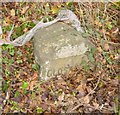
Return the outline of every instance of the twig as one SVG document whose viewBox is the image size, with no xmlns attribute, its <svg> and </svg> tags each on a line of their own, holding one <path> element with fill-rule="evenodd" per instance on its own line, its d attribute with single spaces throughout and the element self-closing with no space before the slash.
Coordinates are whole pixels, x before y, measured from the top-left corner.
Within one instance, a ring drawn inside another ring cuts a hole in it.
<svg viewBox="0 0 120 115">
<path fill-rule="evenodd" d="M 107 40 L 105 32 L 104 22 L 103 24 L 103 35 L 105 40 Z M 106 8 L 106 4 L 105 5 L 104 14 L 103 15 L 103 19 L 105 16 Z"/>
<path fill-rule="evenodd" d="M 85 96 L 78 101 L 81 102 L 83 98 L 87 97 L 88 96 L 93 93 L 96 89 L 100 81 L 100 76 L 99 76 L 98 80 L 95 87 L 94 87 L 92 91 L 91 91 Z M 71 110 L 70 112 L 73 112 L 75 110 L 79 107 L 83 105 L 84 103 L 85 102 L 81 103 L 80 103 Z"/>
<path fill-rule="evenodd" d="M 98 86 L 98 85 L 100 81 L 100 78 L 102 77 L 99 76 L 98 80 L 96 84 L 96 85 L 92 91 L 87 94 L 87 96 L 88 96 L 94 92 Z"/>
<path fill-rule="evenodd" d="M 108 44 L 117 45 L 118 45 L 119 47 L 120 43 L 110 42 L 108 42 Z"/>
<path fill-rule="evenodd" d="M 0 24 L 0 36 L 2 33 L 2 29 Z"/>
<path fill-rule="evenodd" d="M 5 39 L 9 42 L 11 42 L 10 39 L 11 35 L 12 35 L 14 27 L 14 24 L 13 24 L 11 29 L 9 33 L 7 38 Z"/>
</svg>

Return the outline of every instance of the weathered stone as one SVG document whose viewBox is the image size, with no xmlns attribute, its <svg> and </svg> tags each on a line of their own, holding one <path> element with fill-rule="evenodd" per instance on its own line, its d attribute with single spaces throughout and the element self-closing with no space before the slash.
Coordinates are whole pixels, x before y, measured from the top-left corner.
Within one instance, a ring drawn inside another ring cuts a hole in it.
<svg viewBox="0 0 120 115">
<path fill-rule="evenodd" d="M 88 40 L 88 39 L 83 38 L 80 32 L 76 31 L 74 28 L 69 25 L 62 22 L 58 22 L 48 27 L 38 30 L 34 36 L 33 40 L 34 44 L 34 53 L 36 62 L 40 65 L 40 75 L 41 79 L 46 80 L 55 76 L 66 73 L 71 67 L 80 66 L 80 65 L 83 60 L 87 62 L 88 60 L 86 53 L 94 46 Z"/>
</svg>

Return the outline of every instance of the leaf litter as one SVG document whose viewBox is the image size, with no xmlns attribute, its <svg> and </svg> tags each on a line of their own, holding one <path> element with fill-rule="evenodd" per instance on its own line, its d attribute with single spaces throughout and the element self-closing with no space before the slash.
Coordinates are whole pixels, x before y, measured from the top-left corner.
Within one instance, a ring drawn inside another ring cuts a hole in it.
<svg viewBox="0 0 120 115">
<path fill-rule="evenodd" d="M 111 26 L 109 21 L 107 18 L 106 23 L 106 35 L 109 41 L 105 43 L 100 42 L 102 38 L 103 40 L 105 36 L 101 37 L 99 40 L 96 35 L 91 35 L 91 39 L 93 43 L 97 45 L 97 50 L 94 55 L 94 58 L 96 62 L 96 66 L 94 69 L 94 71 L 90 69 L 86 70 L 82 68 L 76 68 L 70 71 L 68 74 L 59 76 L 50 80 L 46 82 L 39 82 L 37 64 L 35 67 L 35 62 L 33 54 L 33 49 L 32 42 L 28 43 L 22 47 L 11 47 L 7 49 L 7 45 L 3 45 L 2 58 L 4 59 L 2 64 L 3 68 L 3 78 L 4 80 L 2 88 L 3 92 L 2 95 L 4 98 L 3 113 L 12 113 L 16 112 L 31 113 L 35 112 L 38 113 L 79 113 L 77 112 L 84 113 L 90 113 L 94 112 L 105 113 L 117 113 L 119 109 L 118 107 L 119 101 L 118 96 L 119 92 L 118 88 L 119 84 L 118 80 L 120 79 L 119 74 L 119 52 L 120 54 L 119 48 L 119 44 L 118 31 L 119 25 L 116 26 L 116 29 Z M 49 14 L 54 18 L 56 16 L 58 9 L 62 8 L 63 6 L 69 9 L 74 11 L 78 16 L 80 20 L 84 27 L 89 27 L 90 26 L 86 19 L 83 19 L 90 15 L 89 8 L 97 8 L 96 6 L 99 4 L 103 9 L 105 5 L 101 3 L 91 5 L 87 3 L 83 5 L 82 3 L 80 4 L 69 2 L 71 3 L 58 3 L 60 4 L 52 3 L 42 3 L 38 4 L 32 3 L 34 4 L 28 3 L 19 3 L 4 3 L 2 8 L 3 12 L 3 25 L 6 29 L 13 23 L 19 31 L 19 26 L 24 23 L 25 20 L 30 21 L 34 21 L 45 16 Z M 100 30 L 103 25 L 101 19 L 97 19 L 93 21 L 94 25 L 94 28 L 99 28 L 101 34 L 104 34 L 104 30 Z M 118 11 L 116 7 L 113 13 L 117 19 L 117 13 Z M 33 27 L 25 27 L 23 33 L 27 31 Z M 14 55 L 11 55 L 8 49 L 14 50 Z M 4 32 L 2 35 L 5 39 L 8 33 Z M 111 12 L 109 8 L 107 13 L 108 17 Z M 115 4 L 109 3 L 108 7 L 109 7 Z M 94 17 L 97 16 L 94 14 L 90 14 Z M 102 8 L 100 11 L 102 17 Z M 79 15 L 80 12 L 82 12 L 82 16 Z M 38 13 L 32 13 L 36 11 Z M 15 31 L 12 36 L 15 35 Z M 80 11 L 78 10 L 80 6 Z M 90 35 L 87 33 L 88 37 Z M 10 61 L 5 61 L 5 59 Z M 51 4 L 53 5 L 51 8 Z M 14 19 L 14 21 L 11 20 Z"/>
</svg>

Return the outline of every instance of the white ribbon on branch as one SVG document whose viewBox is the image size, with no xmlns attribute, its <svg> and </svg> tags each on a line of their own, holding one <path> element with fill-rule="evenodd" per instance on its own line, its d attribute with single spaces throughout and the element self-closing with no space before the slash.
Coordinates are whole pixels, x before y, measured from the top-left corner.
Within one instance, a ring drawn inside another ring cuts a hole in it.
<svg viewBox="0 0 120 115">
<path fill-rule="evenodd" d="M 46 27 L 51 25 L 59 21 L 63 21 L 68 20 L 74 28 L 76 28 L 77 31 L 83 32 L 82 27 L 81 29 L 80 23 L 77 17 L 72 11 L 68 10 L 60 10 L 60 12 L 59 12 L 57 17 L 52 21 L 44 23 L 41 21 L 34 27 L 30 30 L 21 36 L 17 38 L 13 41 L 10 40 L 12 32 L 13 32 L 14 26 L 12 28 L 7 38 L 5 39 L 8 41 L 6 41 L 3 39 L 0 40 L 0 45 L 7 44 L 13 44 L 15 46 L 23 46 L 26 42 L 30 41 L 32 37 L 33 37 L 35 33 L 38 29 Z M 0 34 L 2 34 L 2 30 L 0 25 Z"/>
</svg>

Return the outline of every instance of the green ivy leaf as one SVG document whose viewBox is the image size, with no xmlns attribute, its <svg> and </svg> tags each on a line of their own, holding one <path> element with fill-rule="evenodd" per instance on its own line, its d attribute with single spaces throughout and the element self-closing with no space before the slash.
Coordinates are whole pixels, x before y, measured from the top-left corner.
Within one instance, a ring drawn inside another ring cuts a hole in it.
<svg viewBox="0 0 120 115">
<path fill-rule="evenodd" d="M 88 37 L 90 35 L 87 33 L 82 33 L 83 38 L 84 37 Z"/>
<path fill-rule="evenodd" d="M 28 87 L 28 82 L 23 81 L 22 85 L 22 89 L 27 89 Z"/>
<path fill-rule="evenodd" d="M 37 113 L 41 113 L 45 111 L 42 109 L 43 108 L 38 107 L 36 109 Z"/>
<path fill-rule="evenodd" d="M 111 30 L 113 26 L 109 23 L 107 26 L 108 29 Z"/>
</svg>

